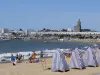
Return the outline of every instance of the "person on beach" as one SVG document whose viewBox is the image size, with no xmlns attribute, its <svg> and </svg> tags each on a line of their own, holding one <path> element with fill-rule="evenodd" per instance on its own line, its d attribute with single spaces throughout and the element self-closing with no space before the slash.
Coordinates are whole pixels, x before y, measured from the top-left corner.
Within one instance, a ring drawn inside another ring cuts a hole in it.
<svg viewBox="0 0 100 75">
<path fill-rule="evenodd" d="M 44 56 L 43 51 L 42 49 L 40 55 L 40 59 L 41 63 L 43 60 L 43 54 Z"/>
<path fill-rule="evenodd" d="M 44 54 L 43 50 L 41 50 L 40 55 L 40 60 L 43 70 L 47 69 L 46 68 L 46 56 Z"/>
<path fill-rule="evenodd" d="M 32 63 L 32 61 L 35 62 L 36 56 L 36 54 L 34 50 L 33 52 L 30 58 L 29 57 L 29 62 Z"/>
<path fill-rule="evenodd" d="M 22 55 L 20 53 L 18 56 L 18 63 L 21 63 Z"/>
<path fill-rule="evenodd" d="M 22 55 L 23 54 L 17 54 L 16 57 L 17 62 L 20 63 L 21 63 Z"/>
<path fill-rule="evenodd" d="M 16 56 L 16 60 L 18 60 L 18 53 Z"/>
<path fill-rule="evenodd" d="M 11 58 L 11 62 L 13 65 L 14 67 L 16 64 L 16 60 L 14 56 L 13 55 L 12 53 Z"/>
</svg>

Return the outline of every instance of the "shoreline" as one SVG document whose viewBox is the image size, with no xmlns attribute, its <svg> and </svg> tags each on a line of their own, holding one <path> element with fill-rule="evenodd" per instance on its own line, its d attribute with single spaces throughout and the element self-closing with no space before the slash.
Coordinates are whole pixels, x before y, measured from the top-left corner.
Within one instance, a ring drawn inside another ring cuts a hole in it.
<svg viewBox="0 0 100 75">
<path fill-rule="evenodd" d="M 100 42 L 100 39 L 73 39 L 71 40 L 60 40 L 62 41 L 58 40 L 31 40 L 34 42 L 88 42 L 93 43 L 91 42 L 96 43 Z"/>
<path fill-rule="evenodd" d="M 100 39 L 74 39 L 66 40 L 58 39 L 60 40 L 54 39 L 31 39 L 27 40 L 19 39 L 11 39 L 13 40 L 9 39 L 11 40 L 3 40 L 0 42 L 4 41 L 8 41 L 17 40 L 29 41 L 38 42 L 88 42 L 93 43 L 91 42 L 96 43 L 100 42 Z"/>
</svg>

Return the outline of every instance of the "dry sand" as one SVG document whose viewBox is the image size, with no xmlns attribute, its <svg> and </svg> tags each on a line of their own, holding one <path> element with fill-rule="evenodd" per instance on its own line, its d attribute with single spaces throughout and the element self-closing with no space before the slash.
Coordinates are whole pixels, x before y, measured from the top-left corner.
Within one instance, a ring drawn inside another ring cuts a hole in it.
<svg viewBox="0 0 100 75">
<path fill-rule="evenodd" d="M 100 73 L 100 67 L 87 67 L 86 69 L 82 70 L 74 69 L 70 69 L 70 71 L 66 72 L 61 72 L 63 73 L 57 72 L 51 72 L 51 70 L 43 70 L 42 64 L 40 63 L 30 63 L 22 62 L 24 63 L 20 63 L 15 66 L 11 66 L 13 65 L 10 63 L 3 64 L 5 63 L 1 64 L 0 65 L 0 75 L 93 75 L 93 74 L 97 75 L 94 73 Z M 52 60 L 53 59 L 50 58 L 46 59 L 47 64 L 46 62 L 46 68 L 50 68 Z M 99 75 L 100 75 L 100 74 L 97 74 Z"/>
</svg>

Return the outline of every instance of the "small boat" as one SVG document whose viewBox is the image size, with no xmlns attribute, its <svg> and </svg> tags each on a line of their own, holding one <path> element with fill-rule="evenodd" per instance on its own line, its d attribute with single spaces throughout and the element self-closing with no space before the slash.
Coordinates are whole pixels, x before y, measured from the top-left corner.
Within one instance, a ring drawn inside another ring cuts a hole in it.
<svg viewBox="0 0 100 75">
<path fill-rule="evenodd" d="M 31 38 L 25 38 L 22 40 L 27 41 L 31 40 L 29 39 Z"/>
<path fill-rule="evenodd" d="M 43 41 L 46 42 L 48 41 Z"/>
</svg>

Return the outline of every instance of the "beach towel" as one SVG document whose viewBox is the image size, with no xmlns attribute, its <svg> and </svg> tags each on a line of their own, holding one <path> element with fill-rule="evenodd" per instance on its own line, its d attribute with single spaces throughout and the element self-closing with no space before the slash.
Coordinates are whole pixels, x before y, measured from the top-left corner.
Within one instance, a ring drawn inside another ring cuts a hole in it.
<svg viewBox="0 0 100 75">
<path fill-rule="evenodd" d="M 54 71 L 60 71 L 58 70 L 63 71 L 69 70 L 69 68 L 67 62 L 66 62 L 64 54 L 59 50 L 56 50 L 53 54 L 52 63 L 51 70 Z"/>
</svg>

